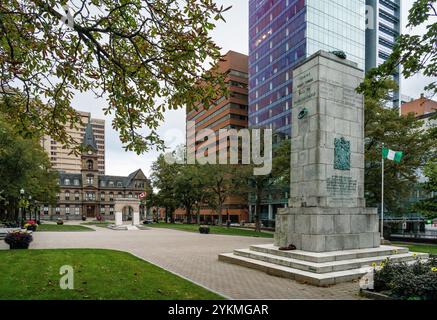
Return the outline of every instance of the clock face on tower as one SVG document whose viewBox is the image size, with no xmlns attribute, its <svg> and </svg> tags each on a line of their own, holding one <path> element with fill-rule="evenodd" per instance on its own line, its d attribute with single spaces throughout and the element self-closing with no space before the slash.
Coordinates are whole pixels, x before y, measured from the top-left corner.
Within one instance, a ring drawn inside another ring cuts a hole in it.
<svg viewBox="0 0 437 320">
<path fill-rule="evenodd" d="M 92 155 L 93 153 L 90 149 L 88 152 L 89 155 Z"/>
</svg>

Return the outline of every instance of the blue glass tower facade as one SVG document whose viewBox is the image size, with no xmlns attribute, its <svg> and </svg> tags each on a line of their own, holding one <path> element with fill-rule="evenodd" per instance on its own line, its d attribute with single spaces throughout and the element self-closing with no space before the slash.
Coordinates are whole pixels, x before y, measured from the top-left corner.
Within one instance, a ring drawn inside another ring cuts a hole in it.
<svg viewBox="0 0 437 320">
<path fill-rule="evenodd" d="M 332 51 L 337 50 L 344 51 L 350 60 L 356 62 L 363 70 L 365 66 L 365 0 L 250 0 L 249 7 L 249 125 L 253 127 L 267 127 L 290 136 L 291 131 L 292 85 L 292 70 L 295 65 L 312 54 L 320 50 Z"/>
<path fill-rule="evenodd" d="M 378 66 L 386 61 L 392 52 L 396 39 L 401 33 L 401 0 L 365 0 L 368 7 L 368 23 L 366 31 L 366 71 Z M 400 67 L 393 74 L 393 78 L 397 83 L 399 87 L 398 91 L 392 93 L 392 100 L 393 102 L 391 106 L 396 108 L 400 107 L 401 99 L 401 86 Z"/>
</svg>

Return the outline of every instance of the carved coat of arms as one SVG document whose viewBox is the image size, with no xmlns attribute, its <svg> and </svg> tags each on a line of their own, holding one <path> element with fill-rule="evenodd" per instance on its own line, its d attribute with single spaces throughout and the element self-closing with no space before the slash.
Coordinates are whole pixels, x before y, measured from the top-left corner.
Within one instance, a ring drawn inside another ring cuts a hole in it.
<svg viewBox="0 0 437 320">
<path fill-rule="evenodd" d="M 343 136 L 342 138 L 338 139 L 335 139 L 335 148 L 334 165 L 334 169 L 339 170 L 350 170 L 351 168 L 351 158 L 350 145 L 350 141 L 345 140 Z"/>
</svg>

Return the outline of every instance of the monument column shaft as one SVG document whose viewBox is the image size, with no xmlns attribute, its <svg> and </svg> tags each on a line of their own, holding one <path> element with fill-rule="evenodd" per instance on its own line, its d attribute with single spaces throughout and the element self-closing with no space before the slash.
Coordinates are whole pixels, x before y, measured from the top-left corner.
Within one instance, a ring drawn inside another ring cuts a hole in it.
<svg viewBox="0 0 437 320">
<path fill-rule="evenodd" d="M 316 252 L 378 247 L 380 243 L 377 215 L 375 209 L 365 209 L 364 193 L 364 100 L 362 95 L 357 94 L 355 90 L 363 80 L 364 74 L 355 63 L 340 58 L 332 54 L 321 51 L 308 58 L 293 70 L 293 94 L 291 156 L 291 179 L 289 208 L 280 211 L 277 217 L 276 243 L 280 246 L 294 245 L 299 249 Z"/>
</svg>

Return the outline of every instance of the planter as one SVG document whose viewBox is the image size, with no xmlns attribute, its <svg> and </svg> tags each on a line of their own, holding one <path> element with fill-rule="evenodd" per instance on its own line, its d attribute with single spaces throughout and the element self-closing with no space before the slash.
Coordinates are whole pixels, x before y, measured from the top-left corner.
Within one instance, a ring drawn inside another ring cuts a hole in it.
<svg viewBox="0 0 437 320">
<path fill-rule="evenodd" d="M 27 243 L 16 243 L 14 244 L 10 244 L 10 248 L 11 250 L 22 249 L 27 249 L 29 248 L 29 244 Z"/>
<path fill-rule="evenodd" d="M 199 228 L 199 232 L 202 234 L 209 234 L 210 232 L 210 228 L 207 226 L 200 226 Z"/>
<path fill-rule="evenodd" d="M 36 231 L 37 229 L 37 225 L 31 225 L 33 226 L 28 226 L 26 229 L 30 231 Z"/>
<path fill-rule="evenodd" d="M 29 244 L 33 241 L 33 238 L 31 234 L 26 231 L 27 232 L 21 231 L 17 231 L 6 234 L 4 241 L 8 244 L 11 250 L 18 249 L 27 249 L 29 248 Z"/>
<path fill-rule="evenodd" d="M 87 217 L 86 216 L 82 216 L 82 221 L 86 221 L 87 219 Z"/>
</svg>

